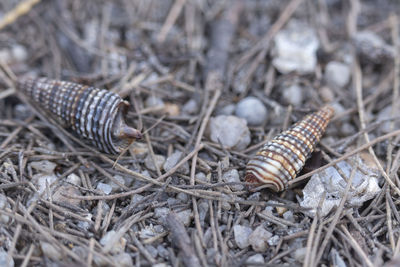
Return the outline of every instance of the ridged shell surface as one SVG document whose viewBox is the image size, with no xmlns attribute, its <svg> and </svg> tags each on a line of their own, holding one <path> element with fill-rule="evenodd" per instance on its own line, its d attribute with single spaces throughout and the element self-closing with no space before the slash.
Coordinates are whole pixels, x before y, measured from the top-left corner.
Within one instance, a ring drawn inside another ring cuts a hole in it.
<svg viewBox="0 0 400 267">
<path fill-rule="evenodd" d="M 25 95 L 33 106 L 43 111 L 55 119 L 64 127 L 72 129 L 78 136 L 90 141 L 94 145 L 101 150 L 105 152 L 114 154 L 119 153 L 130 143 L 132 139 L 140 138 L 140 132 L 130 127 L 126 126 L 123 116 L 129 104 L 118 95 L 107 90 L 64 81 L 52 80 L 45 78 L 26 78 L 18 81 L 18 90 Z"/>
<path fill-rule="evenodd" d="M 333 107 L 325 106 L 318 111 L 307 116 L 287 130 L 281 133 L 265 144 L 261 150 L 248 162 L 246 170 L 245 181 L 260 185 L 264 184 L 275 191 L 283 191 L 287 186 L 289 181 L 295 178 L 296 176 L 303 167 L 305 162 L 319 141 L 334 113 Z"/>
</svg>

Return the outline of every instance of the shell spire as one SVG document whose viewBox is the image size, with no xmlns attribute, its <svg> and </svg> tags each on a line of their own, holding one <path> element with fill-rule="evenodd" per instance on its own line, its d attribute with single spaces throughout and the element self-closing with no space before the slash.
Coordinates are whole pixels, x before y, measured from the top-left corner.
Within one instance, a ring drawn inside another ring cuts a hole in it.
<svg viewBox="0 0 400 267">
<path fill-rule="evenodd" d="M 296 176 L 303 167 L 306 160 L 311 154 L 324 132 L 330 120 L 334 114 L 333 108 L 329 106 L 324 106 L 318 111 L 306 116 L 287 130 L 281 133 L 264 145 L 262 149 L 258 151 L 256 155 L 248 162 L 246 170 L 245 181 L 259 185 L 265 184 L 269 188 L 275 191 L 283 191 L 287 186 L 289 181 L 295 178 Z"/>
<path fill-rule="evenodd" d="M 55 119 L 59 124 L 66 128 L 70 128 L 77 136 L 89 141 L 99 149 L 107 153 L 113 154 L 117 154 L 124 150 L 128 145 L 136 139 L 140 139 L 142 135 L 139 130 L 129 127 L 125 122 L 125 115 L 129 107 L 129 103 L 123 100 L 119 95 L 104 89 L 100 89 L 75 83 L 44 78 L 27 78 L 18 80 L 17 89 L 28 98 L 29 103 L 36 108 Z"/>
</svg>

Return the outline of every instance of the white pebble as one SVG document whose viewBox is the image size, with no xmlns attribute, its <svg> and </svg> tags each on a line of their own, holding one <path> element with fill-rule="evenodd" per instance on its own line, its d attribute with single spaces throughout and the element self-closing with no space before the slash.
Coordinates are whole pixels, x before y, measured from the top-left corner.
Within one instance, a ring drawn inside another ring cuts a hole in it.
<svg viewBox="0 0 400 267">
<path fill-rule="evenodd" d="M 252 231 L 253 230 L 249 227 L 240 225 L 235 225 L 234 227 L 233 225 L 234 237 L 236 243 L 239 248 L 243 249 L 249 246 L 249 236 L 251 235 Z"/>
<path fill-rule="evenodd" d="M 41 241 L 43 242 L 40 242 L 40 247 L 43 254 L 47 257 L 53 260 L 57 261 L 62 259 L 63 257 L 63 256 L 59 250 L 49 243 L 45 242 Z"/>
<path fill-rule="evenodd" d="M 216 112 L 217 115 L 224 115 L 228 116 L 233 114 L 235 111 L 236 105 L 232 104 L 228 104 L 230 105 L 227 105 L 223 107 L 218 109 Z"/>
<path fill-rule="evenodd" d="M 349 66 L 343 63 L 335 61 L 332 61 L 327 64 L 325 71 L 325 79 L 330 86 L 342 88 L 349 82 L 350 78 L 350 70 Z"/>
<path fill-rule="evenodd" d="M 113 257 L 114 260 L 113 261 L 116 265 L 117 266 L 125 267 L 129 267 L 133 266 L 133 262 L 131 256 L 127 253 L 123 252 L 125 253 L 122 253 L 118 254 Z"/>
<path fill-rule="evenodd" d="M 264 257 L 260 254 L 256 254 L 251 256 L 246 259 L 246 264 L 252 266 L 250 265 L 255 265 L 257 266 L 265 264 Z"/>
<path fill-rule="evenodd" d="M 264 105 L 258 98 L 250 96 L 245 98 L 238 102 L 238 103 L 235 110 L 235 115 L 246 120 L 249 126 L 259 126 L 263 124 L 267 119 L 268 115 L 266 107 Z"/>
<path fill-rule="evenodd" d="M 392 117 L 392 105 L 388 105 L 381 110 L 380 111 L 377 116 L 376 121 L 382 121 L 387 120 L 381 124 L 379 128 L 380 131 L 385 134 L 390 132 L 390 126 L 392 122 L 393 121 L 388 120 L 389 119 Z M 400 123 L 398 120 L 394 122 L 392 130 L 400 128 Z M 395 110 L 394 114 L 393 115 L 394 117 L 399 115 L 399 112 L 400 110 Z"/>
<path fill-rule="evenodd" d="M 302 104 L 303 100 L 303 94 L 302 89 L 299 85 L 295 84 L 292 85 L 283 89 L 282 96 L 285 102 L 291 105 L 295 106 L 299 106 Z"/>
<path fill-rule="evenodd" d="M 78 186 L 82 185 L 81 184 L 81 178 L 77 175 L 73 173 L 69 175 L 68 174 L 66 181 L 71 184 Z"/>
<path fill-rule="evenodd" d="M 166 172 L 172 169 L 182 158 L 182 152 L 180 151 L 176 151 L 167 158 L 163 166 Z M 188 174 L 189 172 L 189 164 L 190 163 L 186 162 L 181 166 L 179 167 L 177 171 L 184 174 Z"/>
<path fill-rule="evenodd" d="M 180 202 L 186 203 L 188 200 L 188 195 L 185 193 L 181 192 L 177 194 L 176 198 L 180 200 L 182 201 Z"/>
<path fill-rule="evenodd" d="M 5 210 L 6 208 L 10 209 L 11 207 L 5 195 L 1 194 L 0 195 L 0 210 Z M 6 225 L 10 222 L 10 217 L 8 215 L 2 214 L 0 216 L 0 222 Z"/>
<path fill-rule="evenodd" d="M 163 166 L 163 165 L 165 161 L 165 157 L 163 155 L 159 155 L 155 154 L 154 157 L 155 164 L 154 165 L 153 159 L 150 154 L 146 157 L 145 162 L 145 166 L 149 169 L 153 171 L 156 171 L 156 164 L 161 171 Z"/>
<path fill-rule="evenodd" d="M 100 190 L 106 195 L 110 194 L 112 190 L 112 187 L 108 184 L 104 184 L 106 183 L 99 182 L 97 185 L 97 189 Z"/>
<path fill-rule="evenodd" d="M 33 169 L 35 169 L 40 172 L 43 172 L 48 174 L 52 174 L 54 171 L 57 165 L 57 164 L 54 163 L 47 160 L 42 160 L 44 161 L 39 161 L 31 162 L 30 165 Z"/>
<path fill-rule="evenodd" d="M 307 249 L 306 247 L 302 247 L 297 249 L 296 249 L 294 253 L 294 257 L 298 262 L 303 263 L 306 255 Z"/>
<path fill-rule="evenodd" d="M 24 61 L 28 58 L 28 53 L 25 47 L 21 45 L 17 44 L 15 45 L 13 45 L 12 49 L 11 47 L 11 52 L 13 57 L 15 61 L 19 62 L 23 62 Z"/>
<path fill-rule="evenodd" d="M 112 192 L 120 191 L 122 189 L 121 186 L 111 180 L 110 181 L 110 185 L 112 188 Z M 114 179 L 120 183 L 120 184 L 125 185 L 125 179 L 120 175 L 117 175 L 113 176 Z"/>
<path fill-rule="evenodd" d="M 18 119 L 23 120 L 27 119 L 30 115 L 31 117 L 32 110 L 27 105 L 23 104 L 20 103 L 20 104 L 15 105 L 14 110 L 15 117 Z"/>
<path fill-rule="evenodd" d="M 293 222 L 294 222 L 294 216 L 292 211 L 290 210 L 289 210 L 284 213 L 283 214 L 283 218 L 288 221 Z"/>
<path fill-rule="evenodd" d="M 347 196 L 346 202 L 346 206 L 355 207 L 362 206 L 364 202 L 374 198 L 381 190 L 378 183 L 379 172 L 375 164 L 371 165 L 372 161 L 368 161 L 368 164 L 357 156 L 350 158 L 350 163 L 347 161 L 341 161 L 337 163 L 335 167 L 329 167 L 316 174 L 313 175 L 303 190 L 303 195 L 304 199 L 300 203 L 301 207 L 308 209 L 307 214 L 314 216 L 316 212 L 322 197 L 325 196 L 321 209 L 320 216 L 326 216 L 333 208 L 338 206 L 340 202 L 347 183 L 346 181 L 352 172 L 355 160 L 359 162 L 359 166 L 355 172 L 350 189 Z M 337 168 L 347 177 L 344 177 L 335 169 Z"/>
<path fill-rule="evenodd" d="M 210 134 L 210 138 L 213 142 L 217 143 L 221 142 L 222 145 L 227 148 L 231 148 L 239 151 L 245 149 L 250 143 L 250 132 L 247 126 L 246 120 L 239 118 L 235 116 L 228 116 L 223 115 L 211 118 L 209 125 Z"/>
<path fill-rule="evenodd" d="M 280 238 L 278 235 L 275 235 L 273 236 L 267 241 L 269 246 L 274 246 L 278 245 Z"/>
<path fill-rule="evenodd" d="M 237 170 L 238 169 L 233 169 L 228 171 L 223 174 L 222 179 L 226 182 L 231 182 L 238 183 L 242 182 L 240 180 L 239 174 Z M 238 191 L 243 190 L 244 186 L 239 184 L 237 185 L 229 185 L 234 191 Z"/>
<path fill-rule="evenodd" d="M 168 214 L 170 211 L 170 209 L 165 207 L 158 207 L 160 208 L 155 208 L 154 211 L 154 217 L 158 219 L 161 218 L 165 218 Z"/>
<path fill-rule="evenodd" d="M 264 252 L 267 250 L 268 246 L 268 241 L 272 236 L 272 234 L 266 230 L 265 229 L 264 227 L 260 225 L 250 234 L 249 238 L 249 242 L 255 252 Z"/>
<path fill-rule="evenodd" d="M 201 181 L 207 182 L 205 181 L 207 181 L 207 177 L 206 177 L 205 173 L 201 172 L 199 172 L 195 174 L 195 178 Z"/>
<path fill-rule="evenodd" d="M 148 147 L 146 143 L 136 142 L 134 142 L 131 147 L 132 150 L 134 155 L 138 158 L 142 159 L 145 158 L 148 153 Z"/>
<path fill-rule="evenodd" d="M 50 190 L 51 191 L 52 191 L 51 184 L 55 182 L 57 180 L 57 176 L 53 174 L 37 173 L 39 174 L 34 175 L 32 179 L 33 181 L 37 181 L 38 191 L 39 194 L 42 194 L 46 189 L 46 184 L 49 186 Z M 44 195 L 45 198 L 48 198 L 47 191 Z"/>
<path fill-rule="evenodd" d="M 305 74 L 314 72 L 317 62 L 316 52 L 319 46 L 318 38 L 315 32 L 308 26 L 296 20 L 292 20 L 285 29 L 281 31 L 275 36 L 273 53 L 274 57 L 272 63 L 278 71 L 285 74 L 290 72 L 295 71 L 301 74 Z"/>
<path fill-rule="evenodd" d="M 67 197 L 70 196 L 80 196 L 82 195 L 78 188 L 74 186 L 70 185 L 63 185 L 57 188 L 53 195 L 53 201 L 56 202 L 67 204 L 78 207 L 80 204 L 81 200 L 73 198 Z"/>
<path fill-rule="evenodd" d="M 118 240 L 115 240 L 116 232 L 115 230 L 112 230 L 108 232 L 100 239 L 100 244 L 104 247 L 106 246 L 111 248 L 110 252 L 113 254 L 115 254 L 123 252 L 125 249 L 126 243 L 126 239 L 124 238 L 123 237 Z"/>
<path fill-rule="evenodd" d="M 184 104 L 182 108 L 182 112 L 185 114 L 187 114 L 191 115 L 197 113 L 199 109 L 198 103 L 194 99 L 190 99 Z"/>
<path fill-rule="evenodd" d="M 158 97 L 154 96 L 150 96 L 146 99 L 145 104 L 145 105 L 147 108 L 154 107 L 163 107 L 164 105 L 164 103 L 162 99 Z"/>
<path fill-rule="evenodd" d="M 180 212 L 176 213 L 177 218 L 186 226 L 189 226 L 193 216 L 191 210 L 187 209 Z"/>
</svg>

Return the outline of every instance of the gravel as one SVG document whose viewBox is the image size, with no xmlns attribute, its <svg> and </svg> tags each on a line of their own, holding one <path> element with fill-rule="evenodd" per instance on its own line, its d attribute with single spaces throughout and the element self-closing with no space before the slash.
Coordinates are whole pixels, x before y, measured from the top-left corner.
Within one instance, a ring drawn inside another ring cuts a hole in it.
<svg viewBox="0 0 400 267">
<path fill-rule="evenodd" d="M 235 110 L 235 115 L 246 120 L 249 126 L 259 126 L 265 123 L 268 117 L 268 113 L 266 108 L 262 102 L 258 98 L 250 96 L 243 99 L 237 103 Z"/>
</svg>

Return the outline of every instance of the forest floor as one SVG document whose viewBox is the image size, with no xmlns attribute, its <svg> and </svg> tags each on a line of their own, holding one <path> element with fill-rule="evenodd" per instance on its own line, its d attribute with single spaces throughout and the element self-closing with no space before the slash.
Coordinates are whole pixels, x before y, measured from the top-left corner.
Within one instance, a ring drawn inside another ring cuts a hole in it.
<svg viewBox="0 0 400 267">
<path fill-rule="evenodd" d="M 221 0 L 141 0 L 85 1 L 8 0 L 0 2 L 0 266 L 341 266 L 400 266 L 400 182 L 399 23 L 400 5 L 398 1 L 320 0 L 251 1 Z M 131 103 L 126 118 L 127 123 L 143 132 L 143 138 L 135 142 L 121 155 L 108 155 L 91 146 L 81 137 L 53 122 L 25 100 L 16 86 L 17 80 L 28 76 L 70 81 L 113 91 Z M 280 193 L 264 188 L 258 190 L 245 181 L 246 164 L 265 143 L 294 123 L 325 105 L 333 106 L 335 114 L 301 173 Z"/>
</svg>

